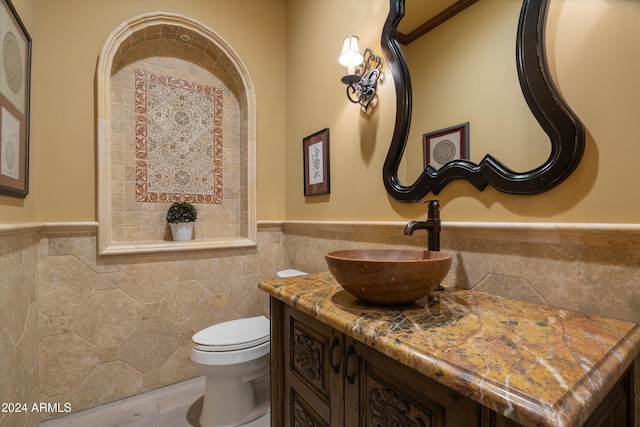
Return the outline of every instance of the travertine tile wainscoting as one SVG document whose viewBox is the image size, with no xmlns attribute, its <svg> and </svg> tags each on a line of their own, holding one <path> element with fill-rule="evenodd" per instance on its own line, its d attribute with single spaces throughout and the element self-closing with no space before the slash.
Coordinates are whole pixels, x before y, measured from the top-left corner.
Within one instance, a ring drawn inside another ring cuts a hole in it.
<svg viewBox="0 0 640 427">
<path fill-rule="evenodd" d="M 37 359 L 39 343 L 38 322 L 39 317 L 37 291 L 38 266 L 43 257 L 39 250 L 41 237 L 38 229 L 24 228 L 16 230 L 5 229 L 0 224 L 0 404 L 14 402 L 40 402 Z M 40 414 L 33 412 L 0 412 L 0 426 L 33 426 L 39 423 Z"/>
<path fill-rule="evenodd" d="M 274 277 L 277 270 L 290 267 L 314 273 L 326 270 L 323 253 L 347 247 L 424 247 L 427 236 L 418 233 L 410 237 L 402 235 L 404 223 L 262 222 L 258 229 L 258 247 L 128 256 L 96 257 L 96 223 L 0 225 L 0 384 L 0 402 L 71 402 L 73 412 L 194 377 L 188 355 L 191 334 L 203 326 L 234 318 L 268 313 L 267 296 L 256 288 L 260 280 Z M 509 224 L 444 223 L 441 248 L 454 254 L 454 263 L 445 284 L 463 287 L 633 321 L 640 324 L 640 227 L 632 225 Z M 24 413 L 0 413 L 0 426 L 36 426 L 41 419 L 65 414 L 28 412 Z M 640 426 L 640 412 L 635 425 Z"/>
<path fill-rule="evenodd" d="M 205 326 L 231 319 L 268 314 L 268 297 L 256 287 L 260 280 L 276 277 L 276 272 L 287 266 L 280 224 L 260 226 L 257 248 L 228 249 L 174 253 L 96 257 L 97 224 L 30 224 L 26 225 L 0 225 L 0 385 L 0 402 L 35 402 L 70 403 L 73 412 L 195 377 L 189 358 L 192 334 Z M 40 420 L 66 414 L 54 412 L 0 413 L 0 427 L 37 426 Z"/>
<path fill-rule="evenodd" d="M 477 290 L 523 300 L 628 320 L 640 324 L 640 226 L 630 225 L 519 223 L 444 223 L 441 235 L 441 249 L 453 254 L 453 263 L 444 285 Z M 411 236 L 404 236 L 403 230 L 406 223 L 372 223 L 286 222 L 283 227 L 287 254 L 297 269 L 312 272 L 326 271 L 324 252 L 355 247 L 386 247 L 392 246 L 426 248 L 426 231 L 418 230 Z"/>
</svg>

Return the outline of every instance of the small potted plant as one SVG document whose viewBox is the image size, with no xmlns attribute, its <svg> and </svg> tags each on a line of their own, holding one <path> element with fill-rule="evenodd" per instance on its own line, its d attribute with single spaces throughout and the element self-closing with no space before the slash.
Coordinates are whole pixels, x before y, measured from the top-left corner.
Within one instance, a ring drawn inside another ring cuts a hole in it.
<svg viewBox="0 0 640 427">
<path fill-rule="evenodd" d="M 179 241 L 190 240 L 192 239 L 193 225 L 197 217 L 197 210 L 193 204 L 184 201 L 182 202 L 176 202 L 171 205 L 167 212 L 166 217 L 167 222 L 170 224 L 173 240 Z"/>
</svg>

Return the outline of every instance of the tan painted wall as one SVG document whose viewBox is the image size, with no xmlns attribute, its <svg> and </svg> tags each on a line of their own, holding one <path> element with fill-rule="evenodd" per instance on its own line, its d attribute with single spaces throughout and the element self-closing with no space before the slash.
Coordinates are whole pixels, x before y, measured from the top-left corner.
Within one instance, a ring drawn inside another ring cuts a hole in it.
<svg viewBox="0 0 640 427">
<path fill-rule="evenodd" d="M 438 195 L 443 204 L 444 220 L 480 221 L 624 222 L 633 223 L 640 219 L 640 191 L 634 190 L 640 178 L 640 169 L 636 165 L 640 152 L 635 124 L 640 115 L 640 28 L 636 25 L 640 17 L 640 3 L 621 0 L 552 0 L 547 36 L 549 60 L 560 91 L 584 124 L 587 132 L 585 156 L 574 174 L 557 188 L 538 196 L 515 196 L 502 194 L 490 188 L 481 193 L 465 182 L 453 182 Z M 387 197 L 382 184 L 381 172 L 391 135 L 395 108 L 394 91 L 388 70 L 387 79 L 379 88 L 379 107 L 368 117 L 361 115 L 358 108 L 347 101 L 340 79 L 345 70 L 338 64 L 337 59 L 343 37 L 352 32 L 360 36 L 362 47 L 372 47 L 380 54 L 379 34 L 386 15 L 387 0 L 334 0 L 315 1 L 287 0 L 287 151 L 286 219 L 319 219 L 398 220 L 425 216 L 426 207 L 400 204 Z M 301 138 L 325 127 L 331 128 L 331 195 L 303 197 Z M 500 101 L 499 93 L 496 100 L 486 99 L 487 103 Z"/>
<path fill-rule="evenodd" d="M 34 197 L 28 197 L 25 199 L 0 195 L 0 223 L 11 222 L 15 223 L 20 222 L 30 222 L 35 220 L 36 203 Z M 31 37 L 33 38 L 32 30 L 35 22 L 35 7 L 34 9 L 35 0 L 12 0 L 13 5 Z M 32 160 L 31 164 L 33 165 L 33 159 L 37 154 L 31 151 Z M 33 189 L 33 170 L 31 173 L 32 178 L 30 184 Z"/>
<path fill-rule="evenodd" d="M 255 87 L 258 107 L 258 169 L 259 214 L 262 219 L 278 219 L 284 216 L 282 192 L 284 184 L 282 142 L 284 138 L 284 2 L 280 0 L 243 0 L 235 1 L 213 0 L 55 0 L 32 1 L 21 0 L 24 4 L 34 3 L 31 22 L 27 23 L 33 39 L 32 132 L 31 192 L 22 205 L 17 199 L 0 198 L 0 223 L 31 221 L 96 221 L 96 174 L 95 77 L 98 55 L 108 35 L 125 20 L 150 11 L 165 10 L 195 18 L 215 31 L 233 47 L 248 69 Z"/>
<path fill-rule="evenodd" d="M 357 107 L 346 100 L 340 78 L 345 71 L 336 61 L 344 35 L 358 33 L 363 44 L 380 52 L 379 35 L 387 12 L 388 0 L 240 0 L 234 1 L 170 0 L 15 0 L 34 39 L 34 70 L 33 77 L 31 193 L 25 201 L 0 196 L 0 222 L 47 221 L 95 221 L 95 137 L 94 76 L 98 53 L 109 32 L 124 20 L 150 10 L 165 9 L 195 17 L 218 32 L 235 48 L 251 72 L 258 98 L 258 219 L 371 220 L 397 220 L 424 216 L 425 207 L 398 203 L 388 198 L 382 184 L 381 170 L 391 136 L 395 107 L 393 86 L 389 72 L 379 88 L 379 106 L 368 116 L 362 115 Z M 482 194 L 463 181 L 448 185 L 438 197 L 443 201 L 443 217 L 447 220 L 591 222 L 638 222 L 640 191 L 633 190 L 640 177 L 640 169 L 635 166 L 640 150 L 634 125 L 640 115 L 640 26 L 640 4 L 623 0 L 553 0 L 548 35 L 549 58 L 561 92 L 584 123 L 587 133 L 585 158 L 574 174 L 557 188 L 538 196 L 509 196 L 487 188 Z M 331 128 L 331 195 L 303 197 L 301 138 L 325 127 Z"/>
</svg>

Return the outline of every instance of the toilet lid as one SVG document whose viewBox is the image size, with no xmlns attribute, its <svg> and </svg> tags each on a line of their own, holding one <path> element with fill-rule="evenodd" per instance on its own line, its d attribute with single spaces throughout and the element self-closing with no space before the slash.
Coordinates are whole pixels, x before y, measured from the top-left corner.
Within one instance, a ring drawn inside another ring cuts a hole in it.
<svg viewBox="0 0 640 427">
<path fill-rule="evenodd" d="M 270 337 L 270 321 L 264 316 L 257 317 L 238 319 L 217 324 L 209 327 L 193 335 L 192 339 L 196 348 L 211 351 L 227 351 L 244 349 L 259 345 L 269 341 Z"/>
</svg>

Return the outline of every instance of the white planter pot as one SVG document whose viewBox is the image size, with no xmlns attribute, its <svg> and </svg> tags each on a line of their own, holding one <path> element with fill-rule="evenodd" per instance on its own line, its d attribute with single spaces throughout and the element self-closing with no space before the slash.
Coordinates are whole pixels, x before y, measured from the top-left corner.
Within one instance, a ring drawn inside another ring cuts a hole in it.
<svg viewBox="0 0 640 427">
<path fill-rule="evenodd" d="M 194 222 L 189 222 L 185 223 L 171 223 L 170 225 L 172 233 L 173 239 L 175 241 L 187 241 L 192 239 L 192 235 Z"/>
</svg>

